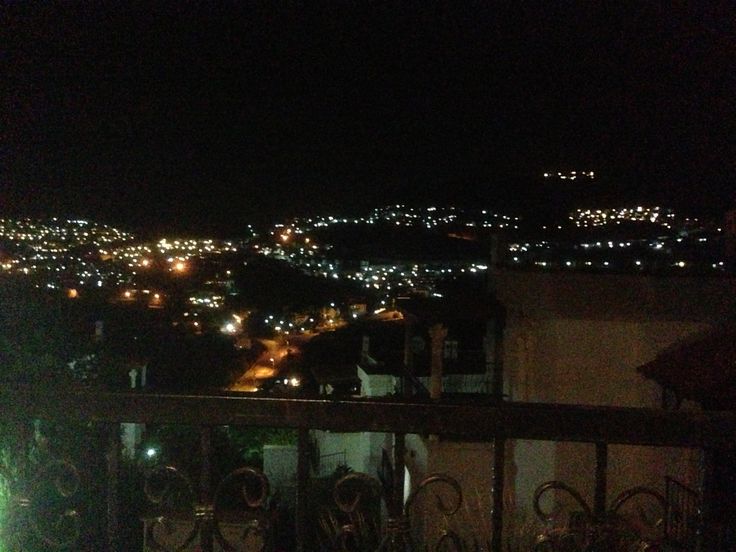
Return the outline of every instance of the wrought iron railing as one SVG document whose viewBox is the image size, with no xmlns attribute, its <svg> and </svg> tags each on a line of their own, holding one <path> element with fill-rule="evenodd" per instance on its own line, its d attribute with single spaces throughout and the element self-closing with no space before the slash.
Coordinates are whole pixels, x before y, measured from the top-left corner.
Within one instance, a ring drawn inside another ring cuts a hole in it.
<svg viewBox="0 0 736 552">
<path fill-rule="evenodd" d="M 320 455 L 317 465 L 319 475 L 326 476 L 334 473 L 342 467 L 348 467 L 346 450 L 327 454 Z"/>
<path fill-rule="evenodd" d="M 697 540 L 701 517 L 701 499 L 698 493 L 673 478 L 666 477 L 666 503 L 665 530 L 670 540 L 671 544 L 679 549 L 694 550 L 697 545 Z"/>
<path fill-rule="evenodd" d="M 59 389 L 6 385 L 0 391 L 0 422 L 16 430 L 15 459 L 2 457 L 6 496 L 1 525 L 10 550 L 92 550 L 129 551 L 123 539 L 128 527 L 145 535 L 145 547 L 155 551 L 276 550 L 511 550 L 503 531 L 510 526 L 504 515 L 505 447 L 510 438 L 595 443 L 597 467 L 591 477 L 594 489 L 592 505 L 563 482 L 546 482 L 539 487 L 536 504 L 539 521 L 530 550 L 645 549 L 672 536 L 690 543 L 669 516 L 686 515 L 693 510 L 670 492 L 666 498 L 651 489 L 636 487 L 609 501 L 607 494 L 608 444 L 734 449 L 736 417 L 733 413 L 669 412 L 655 410 L 493 402 L 458 403 L 424 400 L 378 399 L 333 400 L 301 398 L 284 399 L 227 395 L 175 395 L 81 389 Z M 459 483 L 448 474 L 431 474 L 416 485 L 408 500 L 404 501 L 405 435 L 409 433 L 493 443 L 494 457 L 488 468 L 493 487 L 487 490 L 489 530 L 482 538 L 467 537 L 455 529 L 464 497 Z M 256 468 L 243 466 L 216 479 L 212 465 L 220 451 L 213 444 L 213 427 L 234 426 L 292 428 L 298 432 L 297 491 L 292 517 L 279 516 L 272 507 L 268 479 Z M 334 482 L 331 504 L 320 512 L 310 511 L 310 429 L 346 432 L 383 432 L 393 434 L 393 476 L 386 486 L 366 474 L 348 473 Z M 124 479 L 120 432 L 120 423 L 189 425 L 198 433 L 197 448 L 187 453 L 197 457 L 196 470 L 187 473 L 171 465 L 152 465 L 134 486 Z M 93 477 L 67 459 L 44 452 L 52 438 L 37 430 L 36 420 L 81 424 L 92 431 L 101 450 L 88 450 L 85 456 L 103 458 Z M 660 532 L 652 537 L 632 532 L 624 507 L 643 497 L 662 512 L 647 517 Z M 540 507 L 541 496 L 552 491 L 569 493 L 578 504 L 577 513 L 560 526 Z M 428 530 L 426 522 L 416 521 L 415 503 L 424 494 L 443 523 Z M 133 486 L 149 503 L 132 519 L 122 497 Z M 279 544 L 287 523 L 294 536 L 292 545 Z M 697 518 L 698 536 L 707 531 L 707 520 Z M 96 509 L 83 501 L 105 504 Z M 441 495 L 433 492 L 437 486 L 445 489 Z"/>
</svg>

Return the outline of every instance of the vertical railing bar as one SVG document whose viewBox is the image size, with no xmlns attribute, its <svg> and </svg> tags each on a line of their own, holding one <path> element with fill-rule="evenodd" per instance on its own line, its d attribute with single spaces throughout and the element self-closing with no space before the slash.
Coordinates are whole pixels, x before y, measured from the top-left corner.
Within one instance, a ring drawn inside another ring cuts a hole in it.
<svg viewBox="0 0 736 552">
<path fill-rule="evenodd" d="M 690 513 L 690 500 L 688 500 L 688 496 L 683 492 L 681 488 L 678 488 L 678 498 L 677 502 L 679 510 L 680 519 L 678 535 L 678 543 L 682 545 L 686 543 L 687 539 L 685 534 L 687 527 L 685 516 Z"/>
<path fill-rule="evenodd" d="M 404 433 L 396 433 L 394 436 L 394 475 L 393 479 L 394 485 L 392 492 L 393 511 L 390 512 L 391 517 L 397 518 L 401 516 L 403 511 L 404 486 L 405 482 L 405 454 L 406 450 Z"/>
<path fill-rule="evenodd" d="M 114 423 L 108 425 L 107 462 L 107 532 L 108 550 L 111 552 L 119 552 L 120 548 L 119 492 L 120 462 L 120 446 L 121 442 L 120 429 L 120 424 Z"/>
<path fill-rule="evenodd" d="M 310 462 L 309 453 L 309 430 L 301 427 L 298 431 L 297 485 L 296 512 L 296 522 L 297 548 L 298 552 L 306 552 L 310 549 L 307 547 L 308 535 L 308 507 L 307 500 L 310 474 L 309 471 Z"/>
<path fill-rule="evenodd" d="M 594 495 L 594 515 L 597 521 L 602 522 L 604 519 L 606 511 L 607 489 L 607 474 L 608 452 L 608 445 L 604 442 L 596 442 L 595 486 Z"/>
<path fill-rule="evenodd" d="M 201 463 L 199 491 L 199 502 L 197 515 L 201 516 L 202 523 L 200 533 L 200 545 L 203 552 L 213 552 L 214 545 L 213 524 L 214 522 L 208 510 L 212 504 L 212 494 L 211 490 L 212 474 L 212 466 L 211 462 L 212 452 L 212 428 L 208 426 L 200 426 L 200 443 Z"/>
<path fill-rule="evenodd" d="M 492 486 L 491 538 L 491 552 L 503 552 L 503 530 L 504 490 L 505 468 L 505 451 L 506 439 L 502 436 L 497 436 L 494 440 Z"/>
<path fill-rule="evenodd" d="M 712 522 L 713 518 L 714 497 L 715 493 L 714 485 L 715 481 L 715 451 L 711 449 L 703 449 L 703 470 L 701 494 L 702 499 L 701 510 L 701 516 L 699 522 L 699 541 L 697 547 L 698 550 L 715 550 L 714 546 L 717 544 L 714 533 L 715 527 Z"/>
</svg>

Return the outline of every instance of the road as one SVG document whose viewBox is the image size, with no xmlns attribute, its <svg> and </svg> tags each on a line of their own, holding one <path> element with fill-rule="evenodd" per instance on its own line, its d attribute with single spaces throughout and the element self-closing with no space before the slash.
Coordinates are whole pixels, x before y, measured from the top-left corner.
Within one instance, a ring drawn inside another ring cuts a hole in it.
<svg viewBox="0 0 736 552">
<path fill-rule="evenodd" d="M 277 376 L 284 365 L 284 361 L 290 351 L 295 352 L 299 350 L 300 346 L 316 334 L 304 334 L 297 336 L 292 336 L 288 342 L 283 339 L 258 339 L 267 349 L 252 363 L 245 370 L 242 376 L 230 387 L 230 391 L 255 392 L 260 388 L 263 381 Z"/>
<path fill-rule="evenodd" d="M 280 341 L 268 339 L 258 339 L 267 348 L 255 361 L 248 366 L 242 375 L 229 389 L 233 391 L 254 392 L 258 390 L 263 380 L 275 377 L 278 373 L 279 364 L 286 355 L 288 351 L 288 347 Z"/>
</svg>

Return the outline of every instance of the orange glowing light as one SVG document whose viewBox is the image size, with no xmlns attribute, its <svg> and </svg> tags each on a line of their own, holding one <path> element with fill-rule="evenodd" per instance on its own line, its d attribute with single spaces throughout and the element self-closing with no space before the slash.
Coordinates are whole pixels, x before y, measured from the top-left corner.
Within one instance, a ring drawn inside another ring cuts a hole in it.
<svg viewBox="0 0 736 552">
<path fill-rule="evenodd" d="M 73 299 L 78 298 L 79 294 L 77 290 L 72 288 L 67 290 L 67 297 L 71 299 Z"/>
</svg>

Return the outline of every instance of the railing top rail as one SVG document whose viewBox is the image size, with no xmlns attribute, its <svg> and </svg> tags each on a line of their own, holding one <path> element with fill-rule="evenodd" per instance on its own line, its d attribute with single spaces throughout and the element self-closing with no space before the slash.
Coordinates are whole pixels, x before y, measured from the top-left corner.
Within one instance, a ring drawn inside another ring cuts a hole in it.
<svg viewBox="0 0 736 552">
<path fill-rule="evenodd" d="M 168 394 L 141 392 L 116 392 L 93 389 L 53 389 L 22 385 L 5 384 L 0 389 L 0 420 L 37 418 L 87 421 L 206 425 L 241 425 L 270 427 L 322 429 L 347 432 L 360 431 L 397 432 L 443 435 L 447 437 L 486 441 L 498 436 L 508 438 L 662 446 L 736 448 L 736 412 L 677 412 L 638 408 L 621 408 L 555 404 L 477 401 L 468 403 L 414 399 L 382 398 L 378 399 L 280 398 L 225 394 Z"/>
</svg>

